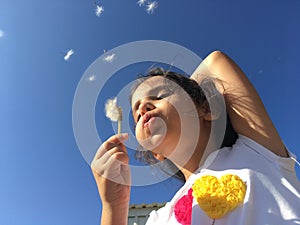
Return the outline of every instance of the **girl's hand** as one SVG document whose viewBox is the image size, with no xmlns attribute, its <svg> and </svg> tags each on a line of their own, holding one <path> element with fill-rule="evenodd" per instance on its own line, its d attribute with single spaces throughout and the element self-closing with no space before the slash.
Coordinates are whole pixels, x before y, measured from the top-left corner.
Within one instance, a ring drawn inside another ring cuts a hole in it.
<svg viewBox="0 0 300 225">
<path fill-rule="evenodd" d="M 114 208 L 127 207 L 130 197 L 130 174 L 128 162 L 129 162 L 129 158 L 127 154 L 126 148 L 123 142 L 128 139 L 128 133 L 119 134 L 112 136 L 100 146 L 91 164 L 91 168 L 96 182 L 98 187 L 99 194 L 102 201 L 104 207 Z"/>
</svg>

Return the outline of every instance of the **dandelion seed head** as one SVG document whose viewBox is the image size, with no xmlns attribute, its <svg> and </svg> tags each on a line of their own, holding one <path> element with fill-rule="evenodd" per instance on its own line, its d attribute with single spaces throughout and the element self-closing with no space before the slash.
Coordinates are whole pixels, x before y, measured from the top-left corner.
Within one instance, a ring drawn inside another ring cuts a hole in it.
<svg viewBox="0 0 300 225">
<path fill-rule="evenodd" d="M 105 105 L 105 109 L 106 115 L 109 119 L 116 122 L 120 117 L 121 116 L 120 113 L 121 112 L 120 107 L 117 106 L 117 99 L 116 97 L 112 99 L 108 99 Z"/>
</svg>

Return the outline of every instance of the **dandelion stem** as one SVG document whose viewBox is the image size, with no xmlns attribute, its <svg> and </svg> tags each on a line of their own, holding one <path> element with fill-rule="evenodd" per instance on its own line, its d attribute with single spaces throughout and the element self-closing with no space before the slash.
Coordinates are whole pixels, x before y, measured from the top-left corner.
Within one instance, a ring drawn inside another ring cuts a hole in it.
<svg viewBox="0 0 300 225">
<path fill-rule="evenodd" d="M 121 132 L 121 128 L 122 116 L 122 108 L 120 107 L 118 107 L 119 114 L 118 121 L 118 134 L 122 133 Z"/>
</svg>

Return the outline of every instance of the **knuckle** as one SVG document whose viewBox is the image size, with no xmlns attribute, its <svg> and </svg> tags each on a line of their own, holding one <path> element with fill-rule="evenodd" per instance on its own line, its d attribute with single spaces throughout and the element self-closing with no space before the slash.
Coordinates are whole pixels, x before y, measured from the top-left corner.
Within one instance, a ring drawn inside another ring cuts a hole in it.
<svg viewBox="0 0 300 225">
<path fill-rule="evenodd" d="M 113 155 L 114 159 L 115 159 L 117 160 L 125 163 L 129 161 L 129 159 L 128 155 L 124 152 L 118 152 Z"/>
<path fill-rule="evenodd" d="M 104 142 L 102 145 L 103 148 L 107 150 L 109 149 L 110 145 L 110 143 L 108 142 Z"/>
<path fill-rule="evenodd" d="M 111 156 L 116 160 L 120 160 L 121 156 L 122 153 L 118 152 L 115 153 Z"/>
<path fill-rule="evenodd" d="M 92 164 L 91 167 L 91 169 L 94 175 L 95 174 L 100 175 L 100 176 L 103 175 L 103 170 L 98 168 L 95 164 Z"/>
<path fill-rule="evenodd" d="M 118 147 L 114 147 L 112 148 L 111 148 L 110 152 L 111 150 L 111 154 L 115 154 L 120 151 Z"/>
</svg>

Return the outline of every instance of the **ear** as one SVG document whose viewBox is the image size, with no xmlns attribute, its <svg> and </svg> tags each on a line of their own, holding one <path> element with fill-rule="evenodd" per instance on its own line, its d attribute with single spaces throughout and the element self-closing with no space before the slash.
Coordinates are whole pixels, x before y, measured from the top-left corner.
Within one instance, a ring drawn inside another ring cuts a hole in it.
<svg viewBox="0 0 300 225">
<path fill-rule="evenodd" d="M 203 118 L 204 120 L 209 121 L 213 121 L 219 118 L 219 116 L 215 115 L 213 115 L 213 114 L 209 112 L 209 113 L 206 114 Z"/>
<path fill-rule="evenodd" d="M 202 118 L 207 121 L 212 121 L 216 120 L 220 118 L 222 113 L 221 109 L 218 104 L 211 104 L 211 107 L 208 102 L 207 100 L 202 106 L 202 115 L 204 112 L 204 116 Z"/>
<path fill-rule="evenodd" d="M 154 157 L 155 158 L 160 161 L 162 161 L 166 158 L 165 157 L 159 154 L 152 152 L 152 153 Z"/>
</svg>

